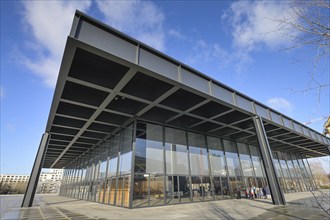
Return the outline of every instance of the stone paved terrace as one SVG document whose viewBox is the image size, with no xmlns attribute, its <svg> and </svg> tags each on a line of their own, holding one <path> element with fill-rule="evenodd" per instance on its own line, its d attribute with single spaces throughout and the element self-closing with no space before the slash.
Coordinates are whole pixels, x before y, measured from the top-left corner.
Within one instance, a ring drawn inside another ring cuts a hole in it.
<svg viewBox="0 0 330 220">
<path fill-rule="evenodd" d="M 1 196 L 0 204 L 1 208 L 1 219 L 31 219 L 35 220 L 42 219 L 73 219 L 83 220 L 92 219 L 104 220 L 102 219 L 282 219 L 329 219 L 329 216 L 319 208 L 318 209 L 314 198 L 310 192 L 301 192 L 297 193 L 285 194 L 287 206 L 274 206 L 271 201 L 262 199 L 258 200 L 235 199 L 218 201 L 165 206 L 148 208 L 129 209 L 117 207 L 68 198 L 55 195 L 36 195 L 34 207 L 28 208 L 19 208 L 23 196 Z M 330 190 L 322 191 L 327 193 L 327 205 L 329 206 L 330 194 Z"/>
</svg>

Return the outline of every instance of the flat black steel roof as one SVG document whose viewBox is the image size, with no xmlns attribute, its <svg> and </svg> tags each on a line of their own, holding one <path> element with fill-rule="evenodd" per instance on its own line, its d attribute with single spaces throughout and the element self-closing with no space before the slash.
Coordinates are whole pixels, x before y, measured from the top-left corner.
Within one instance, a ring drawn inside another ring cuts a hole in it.
<svg viewBox="0 0 330 220">
<path fill-rule="evenodd" d="M 68 36 L 46 129 L 51 135 L 43 167 L 48 168 L 62 168 L 74 159 L 101 143 L 122 126 L 137 118 L 211 135 L 234 140 L 253 145 L 258 145 L 253 123 L 252 117 L 257 115 L 262 117 L 270 145 L 273 150 L 292 152 L 310 157 L 315 157 L 329 155 L 330 139 L 298 122 L 233 89 L 150 47 L 78 11 L 75 15 L 70 35 Z"/>
</svg>

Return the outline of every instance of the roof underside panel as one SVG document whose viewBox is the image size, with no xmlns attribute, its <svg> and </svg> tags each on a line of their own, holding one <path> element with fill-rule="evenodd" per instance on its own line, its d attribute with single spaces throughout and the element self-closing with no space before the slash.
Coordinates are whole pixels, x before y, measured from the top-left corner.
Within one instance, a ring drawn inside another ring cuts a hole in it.
<svg viewBox="0 0 330 220">
<path fill-rule="evenodd" d="M 265 129 L 272 149 L 282 151 L 299 153 L 311 157 L 321 156 L 330 154 L 327 147 L 330 143 L 329 139 L 313 131 L 269 108 L 211 79 L 160 53 L 143 44 L 89 18 L 81 13 L 77 13 L 75 19 L 72 32 L 73 36 L 69 37 L 67 43 L 46 131 L 51 135 L 43 167 L 62 168 L 74 159 L 108 138 L 110 134 L 118 130 L 120 126 L 129 122 L 134 118 L 138 118 L 148 121 L 154 122 L 229 139 L 253 145 L 258 144 L 252 119 L 255 115 L 263 116 Z M 80 28 L 75 26 L 80 20 Z"/>
</svg>

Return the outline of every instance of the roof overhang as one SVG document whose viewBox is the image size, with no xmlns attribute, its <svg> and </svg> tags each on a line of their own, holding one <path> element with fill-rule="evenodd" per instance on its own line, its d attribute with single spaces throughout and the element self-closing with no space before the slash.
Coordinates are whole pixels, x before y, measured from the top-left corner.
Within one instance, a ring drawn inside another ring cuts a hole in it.
<svg viewBox="0 0 330 220">
<path fill-rule="evenodd" d="M 104 141 L 113 133 L 136 118 L 180 128 L 234 140 L 253 145 L 258 145 L 252 118 L 257 115 L 262 117 L 270 145 L 273 150 L 298 153 L 310 157 L 315 157 L 329 155 L 329 138 L 225 85 L 155 50 L 144 44 L 121 33 L 116 30 L 93 19 L 80 12 L 76 12 L 71 31 L 68 37 L 46 129 L 51 135 L 43 167 L 48 168 L 62 168 L 74 159 L 83 154 Z"/>
</svg>

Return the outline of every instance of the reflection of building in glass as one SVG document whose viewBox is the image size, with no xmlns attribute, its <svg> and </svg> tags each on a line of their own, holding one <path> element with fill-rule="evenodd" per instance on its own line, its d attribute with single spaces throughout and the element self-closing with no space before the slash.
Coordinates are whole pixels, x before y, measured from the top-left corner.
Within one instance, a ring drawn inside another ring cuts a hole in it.
<svg viewBox="0 0 330 220">
<path fill-rule="evenodd" d="M 157 51 L 77 11 L 67 43 L 46 130 L 39 149 L 46 149 L 44 163 L 35 165 L 47 168 L 65 168 L 60 195 L 129 208 L 175 204 L 231 198 L 235 198 L 244 192 L 246 188 L 254 186 L 259 188 L 269 186 L 274 204 L 285 204 L 284 192 L 304 191 L 315 186 L 306 158 L 328 155 L 330 140 L 320 134 L 276 111 Z"/>
<path fill-rule="evenodd" d="M 50 169 L 49 171 L 45 171 L 41 172 L 37 189 L 37 193 L 58 193 L 60 188 L 63 174 L 63 170 L 61 169 Z"/>
</svg>

